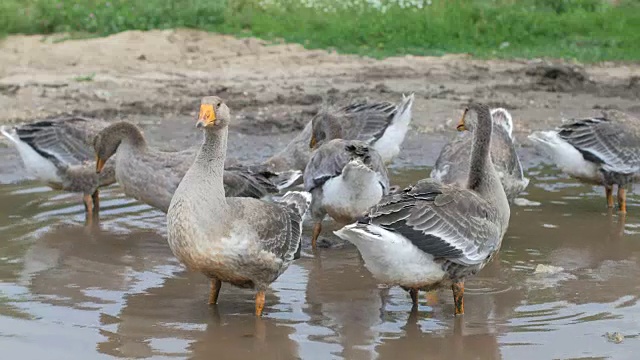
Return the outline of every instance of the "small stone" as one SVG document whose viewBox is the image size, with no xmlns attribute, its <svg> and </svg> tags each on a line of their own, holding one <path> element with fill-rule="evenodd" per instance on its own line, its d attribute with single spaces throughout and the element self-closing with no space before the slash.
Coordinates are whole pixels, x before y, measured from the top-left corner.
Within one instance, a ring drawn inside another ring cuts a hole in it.
<svg viewBox="0 0 640 360">
<path fill-rule="evenodd" d="M 608 341 L 618 344 L 622 343 L 624 341 L 624 337 L 621 333 L 617 332 L 609 333 L 608 331 L 604 336 L 606 337 Z"/>
<path fill-rule="evenodd" d="M 555 274 L 564 271 L 564 268 L 555 266 L 542 264 L 538 264 L 534 270 L 534 274 Z"/>
<path fill-rule="evenodd" d="M 534 201 L 529 200 L 524 198 L 518 198 L 514 199 L 514 204 L 518 206 L 540 206 L 541 204 L 540 202 Z"/>
</svg>

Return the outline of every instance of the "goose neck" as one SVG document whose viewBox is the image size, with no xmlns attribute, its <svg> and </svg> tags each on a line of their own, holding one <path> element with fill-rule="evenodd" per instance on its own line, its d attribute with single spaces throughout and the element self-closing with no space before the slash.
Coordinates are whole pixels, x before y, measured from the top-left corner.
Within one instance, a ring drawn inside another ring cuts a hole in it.
<svg viewBox="0 0 640 360">
<path fill-rule="evenodd" d="M 493 170 L 490 154 L 491 138 L 493 129 L 491 117 L 488 109 L 481 108 L 477 110 L 477 125 L 473 133 L 472 149 L 468 182 L 468 188 L 476 191 L 486 186 L 488 181 L 487 174 Z"/>
<path fill-rule="evenodd" d="M 126 145 L 132 148 L 146 148 L 147 144 L 146 140 L 140 129 L 133 125 L 128 123 L 122 123 L 122 125 L 118 130 L 120 130 L 121 143 Z"/>
<path fill-rule="evenodd" d="M 225 126 L 223 129 L 209 129 L 205 130 L 204 142 L 196 158 L 195 163 L 205 174 L 205 179 L 215 183 L 216 188 L 223 189 L 224 164 L 226 155 L 228 130 Z"/>
</svg>

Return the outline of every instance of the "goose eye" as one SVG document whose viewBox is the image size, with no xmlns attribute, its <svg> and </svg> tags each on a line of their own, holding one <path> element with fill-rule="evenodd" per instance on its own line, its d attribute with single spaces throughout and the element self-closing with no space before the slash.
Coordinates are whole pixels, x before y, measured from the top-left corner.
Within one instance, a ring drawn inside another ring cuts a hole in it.
<svg viewBox="0 0 640 360">
<path fill-rule="evenodd" d="M 216 108 L 219 108 L 221 104 L 222 103 L 217 103 L 216 106 Z"/>
</svg>

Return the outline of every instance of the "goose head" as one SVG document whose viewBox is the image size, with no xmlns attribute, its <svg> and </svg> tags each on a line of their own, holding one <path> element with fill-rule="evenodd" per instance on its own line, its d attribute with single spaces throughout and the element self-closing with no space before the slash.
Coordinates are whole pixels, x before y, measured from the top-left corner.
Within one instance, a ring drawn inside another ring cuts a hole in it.
<svg viewBox="0 0 640 360">
<path fill-rule="evenodd" d="M 199 128 L 207 130 L 215 130 L 224 128 L 228 126 L 231 118 L 230 114 L 230 110 L 224 101 L 219 96 L 210 96 L 202 98 L 200 108 L 198 119 L 196 125 Z"/>
<path fill-rule="evenodd" d="M 469 131 L 474 132 L 480 122 L 481 128 L 483 123 L 488 121 L 489 125 L 492 121 L 490 114 L 490 109 L 488 105 L 480 103 L 470 103 L 463 111 L 463 113 L 456 127 L 457 131 Z"/>
<path fill-rule="evenodd" d="M 330 113 L 328 110 L 321 110 L 312 120 L 312 131 L 309 145 L 310 149 L 315 149 L 324 143 L 337 138 L 342 138 L 342 127 L 338 118 Z"/>
<path fill-rule="evenodd" d="M 136 146 L 145 146 L 146 144 L 142 131 L 135 124 L 123 121 L 109 125 L 98 133 L 94 139 L 94 150 L 96 154 L 96 173 L 100 173 L 102 170 L 106 161 L 114 155 L 123 141 L 127 141 Z"/>
</svg>

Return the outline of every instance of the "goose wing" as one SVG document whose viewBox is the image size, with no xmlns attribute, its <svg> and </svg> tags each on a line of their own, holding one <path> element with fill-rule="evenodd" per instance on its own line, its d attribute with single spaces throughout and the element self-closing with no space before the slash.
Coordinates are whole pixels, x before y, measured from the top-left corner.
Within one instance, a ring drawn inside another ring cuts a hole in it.
<svg viewBox="0 0 640 360">
<path fill-rule="evenodd" d="M 628 174 L 638 172 L 640 168 L 640 138 L 632 131 L 620 123 L 603 118 L 590 118 L 577 120 L 561 126 L 557 132 L 560 137 L 582 153 L 585 159 L 601 165 L 605 171 Z"/>
<path fill-rule="evenodd" d="M 336 139 L 322 145 L 313 152 L 304 172 L 303 178 L 305 191 L 311 191 L 316 188 L 321 186 L 327 181 L 332 178 L 339 176 L 350 159 L 350 155 L 345 148 L 346 140 Z"/>
<path fill-rule="evenodd" d="M 57 165 L 67 166 L 78 165 L 94 160 L 95 157 L 93 149 L 93 138 L 99 130 L 107 125 L 105 122 L 98 120 L 81 117 L 69 117 L 57 119 L 45 120 L 23 125 L 15 129 L 21 141 L 25 142 L 37 152 Z"/>
<path fill-rule="evenodd" d="M 358 222 L 376 225 L 397 233 L 409 240 L 420 250 L 433 256 L 466 266 L 482 264 L 500 247 L 502 231 L 498 223 L 497 211 L 488 206 L 487 202 L 471 191 L 442 184 L 431 179 L 425 179 L 400 193 L 387 196 L 377 205 L 371 209 L 369 214 Z"/>
<path fill-rule="evenodd" d="M 468 132 L 458 134 L 449 142 L 443 147 L 435 163 L 430 176 L 434 179 L 446 184 L 457 183 L 464 187 L 468 178 L 468 172 L 471 153 L 471 146 L 472 138 Z"/>
<path fill-rule="evenodd" d="M 238 171 L 246 174 L 251 178 L 257 181 L 270 192 L 275 192 L 292 186 L 302 175 L 302 171 L 296 170 L 276 171 L 272 171 L 269 165 L 263 163 L 261 164 L 246 164 L 236 163 L 236 164 L 225 166 L 225 170 L 230 171 Z M 276 190 L 272 190 L 274 186 Z"/>
<path fill-rule="evenodd" d="M 343 117 L 346 124 L 345 131 L 347 134 L 344 138 L 351 139 L 360 140 L 368 143 L 372 143 L 381 138 L 387 128 L 392 122 L 398 109 L 397 105 L 387 102 L 357 102 L 344 107 L 339 110 L 337 116 Z"/>
<path fill-rule="evenodd" d="M 260 198 L 272 193 L 278 193 L 278 188 L 266 176 L 260 173 L 254 173 L 247 169 L 235 167 L 236 168 L 231 168 L 225 169 L 223 181 L 224 182 L 225 194 L 228 197 L 247 197 Z"/>
<path fill-rule="evenodd" d="M 259 239 L 261 249 L 287 262 L 300 257 L 302 226 L 302 218 L 309 206 L 311 199 L 311 194 L 293 191 L 286 194 L 272 203 L 250 198 L 228 198 L 227 200 L 234 217 L 238 219 L 251 219 L 250 224 L 246 224 L 256 235 L 256 239 Z"/>
</svg>

